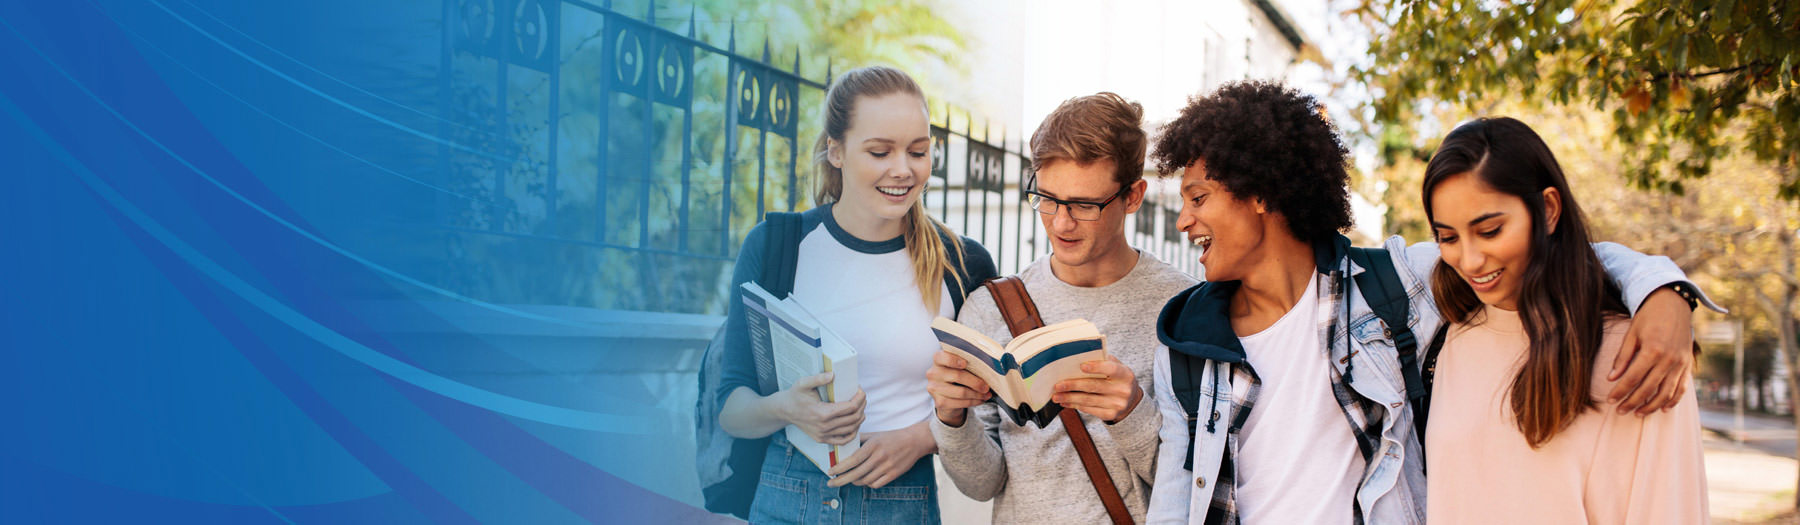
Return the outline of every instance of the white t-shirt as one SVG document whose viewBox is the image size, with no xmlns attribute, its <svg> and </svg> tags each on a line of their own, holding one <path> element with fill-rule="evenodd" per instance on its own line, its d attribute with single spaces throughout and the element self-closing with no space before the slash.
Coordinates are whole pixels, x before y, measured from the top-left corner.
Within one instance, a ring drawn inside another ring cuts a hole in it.
<svg viewBox="0 0 1800 525">
<path fill-rule="evenodd" d="M 864 433 L 896 430 L 922 421 L 933 415 L 933 402 L 927 391 L 926 374 L 940 345 L 929 327 L 935 316 L 955 317 L 951 292 L 940 283 L 941 303 L 937 311 L 927 311 L 914 280 L 913 265 L 901 238 L 880 242 L 865 241 L 848 235 L 828 216 L 819 227 L 807 233 L 800 243 L 792 297 L 819 319 L 820 323 L 845 339 L 857 352 L 857 379 L 866 396 L 865 419 L 859 430 Z"/>
<path fill-rule="evenodd" d="M 1320 338 L 1317 278 L 1310 281 L 1298 304 L 1268 329 L 1239 339 L 1251 365 L 1261 379 L 1261 389 L 1239 436 L 1240 449 L 1234 457 L 1238 510 L 1243 523 L 1349 524 L 1353 522 L 1355 491 L 1366 466 L 1348 422 L 1332 393 L 1329 358 Z"/>
</svg>

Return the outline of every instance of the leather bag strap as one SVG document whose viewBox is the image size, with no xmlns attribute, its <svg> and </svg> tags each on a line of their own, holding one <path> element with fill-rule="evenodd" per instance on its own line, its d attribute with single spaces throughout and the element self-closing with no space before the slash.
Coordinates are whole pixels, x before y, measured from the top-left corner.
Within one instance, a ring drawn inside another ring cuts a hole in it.
<svg viewBox="0 0 1800 525">
<path fill-rule="evenodd" d="M 1128 510 L 1078 412 L 1071 409 L 1064 409 L 1058 416 L 1075 448 L 1093 487 L 1097 492 L 1113 524 L 1118 525 L 1131 525 L 1133 522 Z M 1044 325 L 1036 307 L 1020 279 L 1015 276 L 1005 276 L 989 280 L 983 284 L 994 298 L 1012 335 L 1016 337 Z"/>
</svg>

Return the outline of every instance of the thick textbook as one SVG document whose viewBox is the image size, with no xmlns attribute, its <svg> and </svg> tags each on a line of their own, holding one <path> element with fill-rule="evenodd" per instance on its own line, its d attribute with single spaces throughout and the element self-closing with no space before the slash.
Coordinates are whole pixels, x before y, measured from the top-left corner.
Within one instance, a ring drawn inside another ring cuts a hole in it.
<svg viewBox="0 0 1800 525">
<path fill-rule="evenodd" d="M 1041 327 L 1018 336 L 1004 346 L 984 334 L 947 318 L 939 317 L 931 325 L 943 349 L 956 354 L 969 363 L 966 369 L 986 382 L 995 395 L 993 399 L 1017 426 L 1031 422 L 1042 428 L 1057 417 L 1063 407 L 1051 401 L 1054 386 L 1067 378 L 1100 378 L 1105 376 L 1080 371 L 1081 362 L 1107 359 L 1103 336 L 1091 322 L 1079 319 Z"/>
<path fill-rule="evenodd" d="M 753 281 L 741 285 L 750 342 L 758 354 L 771 356 L 779 390 L 789 389 L 800 379 L 826 372 L 835 372 L 833 381 L 817 389 L 822 401 L 837 402 L 853 398 L 858 389 L 856 352 L 845 340 L 824 326 L 791 296 L 779 301 Z M 834 446 L 816 441 L 791 423 L 784 430 L 788 441 L 825 472 L 855 453 L 860 446 L 860 434 L 844 445 Z"/>
</svg>

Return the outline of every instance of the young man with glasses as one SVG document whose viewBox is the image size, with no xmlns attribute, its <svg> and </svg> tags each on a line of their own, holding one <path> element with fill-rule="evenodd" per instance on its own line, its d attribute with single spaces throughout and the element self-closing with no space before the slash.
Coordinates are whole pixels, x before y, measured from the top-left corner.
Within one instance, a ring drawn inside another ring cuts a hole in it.
<svg viewBox="0 0 1800 525">
<path fill-rule="evenodd" d="M 1045 119 L 1030 141 L 1036 177 L 1028 184 L 1029 202 L 1038 212 L 1053 252 L 1033 262 L 1019 274 L 1045 325 L 1079 318 L 1092 322 L 1104 334 L 1111 359 L 1083 364 L 1084 369 L 1105 379 L 1072 380 L 1056 385 L 1055 402 L 1079 412 L 1111 481 L 1134 522 L 1143 522 L 1152 484 L 1161 417 L 1154 404 L 1150 379 L 1154 355 L 1164 349 L 1156 340 L 1153 314 L 1172 296 L 1198 281 L 1126 243 L 1125 220 L 1141 206 L 1147 185 L 1142 179 L 1147 139 L 1141 127 L 1142 107 L 1109 92 L 1067 100 Z M 1003 419 L 984 382 L 964 370 L 964 361 L 947 352 L 939 352 L 927 377 L 938 415 L 931 423 L 945 473 L 964 494 L 981 501 L 994 499 L 993 518 L 996 523 L 1043 522 L 1091 523 L 1108 521 L 1108 515 L 1060 419 L 1042 428 Z M 979 288 L 967 298 L 958 321 L 1004 343 L 1012 336 L 991 294 Z"/>
</svg>

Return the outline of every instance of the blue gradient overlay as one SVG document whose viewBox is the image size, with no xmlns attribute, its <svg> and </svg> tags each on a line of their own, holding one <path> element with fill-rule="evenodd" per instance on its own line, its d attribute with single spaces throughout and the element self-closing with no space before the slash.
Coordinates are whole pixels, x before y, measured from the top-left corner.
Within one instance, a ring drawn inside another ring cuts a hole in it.
<svg viewBox="0 0 1800 525">
<path fill-rule="evenodd" d="M 521 153 L 466 141 L 492 130 L 450 116 L 441 97 L 442 2 L 70 1 L 0 3 L 0 248 L 0 396 L 9 406 L 0 451 L 0 522 L 373 522 L 721 522 L 699 508 L 691 458 L 691 399 L 669 398 L 686 376 L 657 372 L 652 349 L 582 343 L 631 340 L 631 325 L 600 310 L 526 306 L 556 302 L 490 298 L 461 283 L 489 274 L 528 275 L 561 269 L 527 251 L 458 262 L 458 238 L 434 228 L 444 208 L 481 199 L 451 178 L 442 160 L 455 154 L 509 164 Z"/>
</svg>

